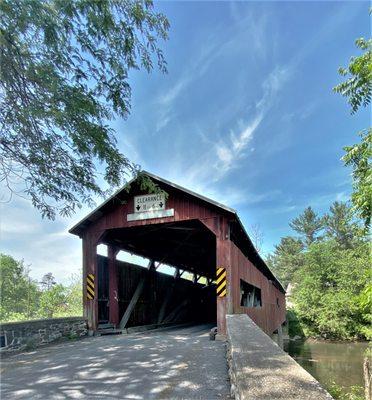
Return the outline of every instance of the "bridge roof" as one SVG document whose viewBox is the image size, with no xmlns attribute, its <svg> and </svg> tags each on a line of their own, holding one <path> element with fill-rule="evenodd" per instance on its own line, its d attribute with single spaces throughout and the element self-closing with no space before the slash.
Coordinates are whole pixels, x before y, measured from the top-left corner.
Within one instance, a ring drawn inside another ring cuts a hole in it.
<svg viewBox="0 0 372 400">
<path fill-rule="evenodd" d="M 223 214 L 232 216 L 231 221 L 232 233 L 235 237 L 235 241 L 239 243 L 241 250 L 251 261 L 268 279 L 272 280 L 283 293 L 285 293 L 283 286 L 270 270 L 255 248 L 238 215 L 236 210 L 216 201 L 153 174 L 147 171 L 140 172 L 146 175 L 158 184 L 183 192 L 216 209 Z M 81 236 L 86 229 L 108 211 L 119 204 L 129 199 L 132 195 L 128 190 L 128 186 L 135 182 L 136 178 L 130 181 L 126 184 L 84 218 L 72 227 L 68 232 L 76 235 Z"/>
</svg>

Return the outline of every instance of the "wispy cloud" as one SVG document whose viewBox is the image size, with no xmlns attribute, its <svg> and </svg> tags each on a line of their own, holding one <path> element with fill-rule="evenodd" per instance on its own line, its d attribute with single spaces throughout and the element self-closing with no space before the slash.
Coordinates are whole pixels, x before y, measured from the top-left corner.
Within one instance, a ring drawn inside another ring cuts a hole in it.
<svg viewBox="0 0 372 400">
<path fill-rule="evenodd" d="M 157 114 L 156 132 L 159 132 L 166 127 L 173 117 L 173 108 L 180 95 L 193 83 L 202 77 L 208 70 L 210 66 L 217 56 L 218 53 L 217 48 L 217 44 L 212 42 L 212 43 L 202 49 L 198 57 L 188 64 L 183 70 L 183 71 L 176 81 L 170 86 L 168 90 L 158 96 L 155 101 L 155 106 L 157 110 Z"/>
<path fill-rule="evenodd" d="M 255 117 L 242 126 L 238 132 L 230 132 L 228 139 L 223 139 L 217 144 L 215 149 L 218 162 L 215 167 L 219 172 L 219 178 L 228 173 L 232 168 L 238 164 L 240 158 L 244 156 L 246 150 L 256 131 L 267 114 L 275 100 L 278 93 L 289 78 L 291 74 L 291 69 L 287 67 L 276 67 L 267 77 L 262 86 L 262 97 L 256 102 L 255 111 Z"/>
<path fill-rule="evenodd" d="M 220 172 L 219 177 L 225 175 L 237 162 L 242 156 L 247 146 L 252 139 L 255 131 L 260 124 L 263 118 L 263 112 L 260 112 L 253 121 L 249 122 L 243 129 L 240 133 L 231 132 L 229 140 L 221 140 L 216 146 L 216 154 L 218 161 L 216 168 Z"/>
<path fill-rule="evenodd" d="M 202 78 L 219 59 L 232 58 L 238 53 L 242 51 L 250 51 L 252 55 L 251 62 L 266 55 L 267 49 L 265 38 L 267 27 L 267 17 L 265 13 L 258 16 L 249 11 L 244 14 L 240 14 L 240 18 L 235 17 L 240 11 L 236 11 L 232 16 L 233 22 L 230 26 L 216 26 L 214 31 L 210 33 L 204 42 L 208 44 L 202 47 L 197 56 L 193 56 L 192 60 L 183 68 L 183 71 L 177 79 L 169 88 L 165 93 L 161 93 L 157 98 L 155 102 L 158 109 L 158 121 L 156 124 L 156 133 L 166 127 L 176 113 L 173 113 L 173 108 L 177 106 L 177 99 L 192 85 L 197 84 L 198 80 Z"/>
</svg>

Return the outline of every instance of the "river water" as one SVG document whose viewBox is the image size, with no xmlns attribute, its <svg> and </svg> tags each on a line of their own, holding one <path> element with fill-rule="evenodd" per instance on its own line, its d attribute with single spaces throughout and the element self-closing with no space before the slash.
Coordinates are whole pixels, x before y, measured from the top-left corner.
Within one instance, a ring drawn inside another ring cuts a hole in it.
<svg viewBox="0 0 372 400">
<path fill-rule="evenodd" d="M 305 341 L 285 341 L 284 345 L 284 349 L 305 369 L 321 383 L 324 388 L 329 389 L 333 383 L 343 388 L 345 392 L 349 392 L 351 386 L 364 386 L 363 377 L 363 363 L 364 353 L 368 346 L 367 342 L 333 342 L 309 339 Z"/>
</svg>

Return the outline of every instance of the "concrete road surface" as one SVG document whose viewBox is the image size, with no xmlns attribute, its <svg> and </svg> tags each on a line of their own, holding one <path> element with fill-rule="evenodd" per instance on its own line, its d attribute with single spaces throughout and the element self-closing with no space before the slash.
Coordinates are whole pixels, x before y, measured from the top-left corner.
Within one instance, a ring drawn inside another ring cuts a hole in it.
<svg viewBox="0 0 372 400">
<path fill-rule="evenodd" d="M 138 334 L 96 337 L 55 345 L 2 360 L 1 367 L 1 399 L 144 399 L 229 399 L 230 386 L 228 379 L 224 343 L 220 341 L 209 341 L 209 325 L 196 326 L 155 331 Z"/>
</svg>

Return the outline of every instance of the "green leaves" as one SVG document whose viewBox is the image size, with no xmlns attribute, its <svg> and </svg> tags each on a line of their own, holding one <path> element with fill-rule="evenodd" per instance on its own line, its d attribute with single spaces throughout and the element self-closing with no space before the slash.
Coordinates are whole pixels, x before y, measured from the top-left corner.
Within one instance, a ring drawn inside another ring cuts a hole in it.
<svg viewBox="0 0 372 400">
<path fill-rule="evenodd" d="M 372 208 L 372 167 L 371 163 L 372 155 L 372 129 L 370 128 L 367 130 L 360 132 L 361 142 L 352 146 L 345 147 L 346 154 L 342 158 L 346 166 L 351 166 L 353 170 L 353 186 L 352 201 L 356 212 L 365 222 L 366 227 L 369 227 L 371 222 Z"/>
<path fill-rule="evenodd" d="M 347 98 L 351 108 L 351 112 L 355 113 L 361 106 L 365 107 L 371 102 L 372 88 L 372 39 L 366 40 L 363 38 L 358 38 L 355 43 L 358 48 L 364 51 L 362 55 L 352 58 L 348 67 L 339 69 L 339 74 L 345 77 L 349 76 L 347 80 L 334 87 L 334 91 Z"/>
<path fill-rule="evenodd" d="M 319 218 L 309 205 L 300 216 L 296 218 L 290 223 L 290 227 L 293 229 L 303 237 L 304 243 L 306 245 L 310 245 L 318 239 L 317 235 L 320 230 L 324 227 L 324 222 L 323 218 Z"/>
<path fill-rule="evenodd" d="M 321 243 L 313 243 L 305 254 L 304 267 L 296 273 L 294 281 L 293 300 L 295 304 L 295 309 L 299 317 L 310 329 L 315 335 L 333 339 L 355 339 L 364 337 L 365 328 L 370 322 L 367 317 L 367 311 L 361 307 L 361 295 L 370 281 L 368 245 L 362 242 L 355 249 L 341 249 L 334 240 L 328 240 Z"/>
<path fill-rule="evenodd" d="M 342 158 L 346 166 L 351 166 L 353 170 L 353 189 L 352 200 L 354 209 L 365 222 L 367 229 L 370 225 L 372 210 L 372 170 L 371 166 L 372 144 L 372 131 L 369 127 L 368 129 L 359 133 L 361 139 L 361 143 L 345 147 L 346 155 Z M 351 108 L 351 113 L 354 114 L 361 106 L 366 107 L 370 104 L 372 93 L 372 39 L 366 40 L 363 38 L 356 39 L 356 46 L 365 52 L 357 57 L 353 57 L 350 62 L 348 68 L 340 68 L 339 73 L 348 79 L 335 87 L 334 91 L 347 98 Z"/>
<path fill-rule="evenodd" d="M 285 287 L 291 282 L 294 274 L 298 269 L 302 267 L 303 263 L 303 251 L 304 247 L 300 240 L 289 236 L 282 238 L 279 244 L 275 246 L 275 250 L 273 255 L 269 259 L 268 263 L 270 267 L 274 273 Z"/>
<path fill-rule="evenodd" d="M 0 124 L 0 177 L 11 194 L 20 191 L 28 194 L 33 204 L 46 218 L 54 218 L 57 212 L 63 215 L 70 215 L 83 203 L 91 204 L 94 196 L 107 194 L 102 188 L 104 183 L 111 189 L 126 182 L 128 177 L 137 173 L 139 168 L 119 152 L 113 132 L 106 123 L 117 116 L 127 117 L 130 111 L 131 89 L 128 76 L 131 70 L 143 68 L 151 72 L 154 58 L 161 71 L 166 72 L 166 62 L 157 41 L 167 39 L 169 24 L 165 16 L 154 12 L 152 2 L 131 0 L 127 1 L 107 0 L 96 2 L 84 0 L 54 0 L 47 2 L 39 0 L 5 0 L 0 3 Z"/>
<path fill-rule="evenodd" d="M 82 305 L 82 289 L 81 274 L 75 275 L 71 277 L 71 283 L 67 286 L 57 283 L 51 273 L 45 274 L 39 286 L 36 281 L 30 278 L 29 273 L 29 269 L 25 267 L 23 261 L 18 261 L 8 255 L 0 254 L 0 285 L 1 291 L 0 300 L 0 321 L 4 322 L 9 321 L 14 321 L 69 316 L 81 316 L 83 312 Z"/>
<path fill-rule="evenodd" d="M 349 205 L 341 202 L 334 202 L 331 206 L 328 214 L 319 217 L 309 206 L 300 216 L 294 219 L 290 225 L 300 234 L 302 238 L 296 238 L 289 236 L 282 238 L 279 244 L 275 246 L 275 251 L 267 260 L 270 267 L 284 285 L 291 283 L 291 287 L 288 291 L 290 295 L 288 303 L 300 320 L 296 321 L 297 331 L 301 327 L 308 336 L 320 336 L 333 339 L 345 339 L 366 338 L 371 335 L 370 325 L 371 319 L 371 296 L 370 284 L 372 276 L 369 266 L 369 249 L 364 230 L 356 220 Z"/>
</svg>

